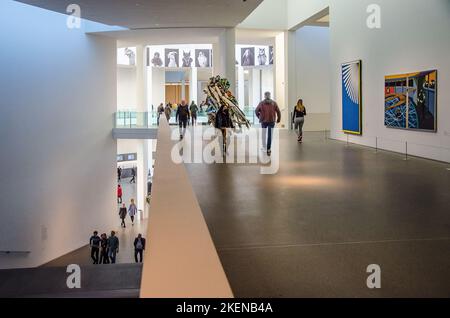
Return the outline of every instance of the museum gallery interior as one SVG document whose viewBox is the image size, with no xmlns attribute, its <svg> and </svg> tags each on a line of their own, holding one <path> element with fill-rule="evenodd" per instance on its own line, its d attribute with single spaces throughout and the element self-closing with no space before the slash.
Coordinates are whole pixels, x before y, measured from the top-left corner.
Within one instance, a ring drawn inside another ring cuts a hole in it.
<svg viewBox="0 0 450 318">
<path fill-rule="evenodd" d="M 172 0 L 100 1 L 2 0 L 0 4 L 0 30 L 2 46 L 0 53 L 0 111 L 1 151 L 0 297 L 199 298 L 385 298 L 450 297 L 450 285 L 450 0 Z"/>
</svg>

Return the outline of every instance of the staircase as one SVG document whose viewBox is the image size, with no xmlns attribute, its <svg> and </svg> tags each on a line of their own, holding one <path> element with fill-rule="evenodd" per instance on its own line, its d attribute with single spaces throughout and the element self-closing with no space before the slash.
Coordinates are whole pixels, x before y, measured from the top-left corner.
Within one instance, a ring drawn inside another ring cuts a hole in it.
<svg viewBox="0 0 450 318">
<path fill-rule="evenodd" d="M 139 297 L 140 285 L 142 269 L 142 265 L 138 264 L 115 264 L 113 265 L 97 265 L 81 266 L 81 289 L 68 289 L 66 282 L 70 274 L 66 272 L 67 267 L 44 267 L 25 269 L 16 269 L 0 270 L 0 298 L 94 298 L 135 298 Z"/>
</svg>

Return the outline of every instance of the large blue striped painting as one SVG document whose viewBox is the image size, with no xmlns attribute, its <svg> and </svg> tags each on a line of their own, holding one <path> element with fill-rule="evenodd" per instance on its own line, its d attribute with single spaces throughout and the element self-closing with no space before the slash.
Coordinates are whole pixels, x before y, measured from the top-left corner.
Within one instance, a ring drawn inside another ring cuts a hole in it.
<svg viewBox="0 0 450 318">
<path fill-rule="evenodd" d="M 362 127 L 361 123 L 362 119 L 361 112 L 361 106 L 362 102 L 361 93 L 361 60 L 342 64 L 342 105 L 343 127 L 343 131 L 347 133 L 362 135 Z"/>
</svg>

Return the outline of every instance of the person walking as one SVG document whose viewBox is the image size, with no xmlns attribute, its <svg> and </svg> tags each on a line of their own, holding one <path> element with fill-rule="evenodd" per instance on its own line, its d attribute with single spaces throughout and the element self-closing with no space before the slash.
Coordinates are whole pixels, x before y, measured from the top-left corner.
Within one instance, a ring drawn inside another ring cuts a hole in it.
<svg viewBox="0 0 450 318">
<path fill-rule="evenodd" d="M 108 251 L 111 264 L 115 264 L 116 262 L 116 257 L 119 252 L 119 239 L 115 236 L 115 232 L 113 231 L 111 231 L 111 235 L 108 239 Z"/>
<path fill-rule="evenodd" d="M 145 238 L 142 237 L 142 234 L 138 234 L 138 236 L 134 241 L 135 254 L 134 252 L 135 260 L 135 262 L 138 263 L 138 254 L 139 256 L 139 263 L 142 263 L 143 259 L 143 252 L 145 249 L 146 242 Z"/>
<path fill-rule="evenodd" d="M 217 111 L 216 116 L 215 128 L 221 130 L 222 136 L 222 146 L 223 156 L 226 156 L 228 152 L 228 148 L 230 141 L 230 137 L 227 133 L 230 128 L 234 128 L 233 122 L 232 121 L 230 117 L 228 108 L 221 106 L 219 110 Z"/>
<path fill-rule="evenodd" d="M 172 111 L 172 106 L 170 102 L 166 105 L 164 112 L 168 123 L 169 123 L 171 117 Z"/>
<path fill-rule="evenodd" d="M 299 99 L 293 113 L 292 122 L 293 123 L 298 136 L 298 142 L 302 144 L 303 138 L 303 128 L 305 120 L 306 112 L 306 108 L 303 104 L 303 100 Z"/>
<path fill-rule="evenodd" d="M 122 228 L 126 228 L 125 220 L 127 213 L 127 209 L 125 204 L 124 202 L 122 206 L 119 210 L 119 216 L 121 220 L 121 226 Z"/>
<path fill-rule="evenodd" d="M 162 103 L 158 106 L 157 113 L 157 124 L 159 127 L 160 118 L 162 115 L 163 113 L 164 115 L 164 104 Z"/>
<path fill-rule="evenodd" d="M 99 256 L 100 242 L 101 240 L 99 236 L 97 231 L 94 231 L 93 236 L 91 236 L 89 243 L 89 244 L 91 248 L 91 257 L 93 261 L 93 264 L 98 264 L 99 262 Z"/>
<path fill-rule="evenodd" d="M 137 208 L 134 199 L 131 199 L 131 203 L 129 207 L 128 212 L 130 216 L 132 222 L 132 226 L 134 226 L 134 219 L 137 214 Z"/>
<path fill-rule="evenodd" d="M 99 264 L 109 264 L 108 247 L 108 241 L 106 233 L 102 233 L 100 237 L 101 238 L 100 245 L 101 248 L 100 253 L 100 257 Z"/>
<path fill-rule="evenodd" d="M 195 126 L 197 123 L 197 114 L 199 110 L 199 109 L 195 102 L 193 100 L 189 108 L 191 116 L 192 122 L 192 126 Z"/>
<path fill-rule="evenodd" d="M 189 106 L 187 105 L 185 100 L 182 100 L 181 104 L 178 106 L 176 114 L 176 120 L 179 124 L 180 134 L 180 139 L 181 141 L 184 137 L 188 121 L 190 120 L 190 115 Z"/>
<path fill-rule="evenodd" d="M 136 171 L 134 167 L 132 168 L 131 169 L 132 180 L 131 178 L 130 183 L 136 183 Z"/>
<path fill-rule="evenodd" d="M 117 196 L 118 204 L 121 204 L 122 203 L 122 199 L 123 193 L 121 185 L 119 184 L 117 188 Z"/>
<path fill-rule="evenodd" d="M 119 182 L 121 182 L 122 170 L 123 169 L 119 166 L 117 169 L 118 181 Z"/>
<path fill-rule="evenodd" d="M 263 131 L 263 147 L 267 152 L 268 157 L 271 155 L 272 137 L 272 131 L 275 127 L 275 123 L 280 123 L 281 119 L 281 113 L 277 103 L 271 99 L 271 93 L 266 91 L 265 95 L 265 99 L 262 101 L 260 103 L 255 110 L 255 113 L 261 124 Z"/>
</svg>

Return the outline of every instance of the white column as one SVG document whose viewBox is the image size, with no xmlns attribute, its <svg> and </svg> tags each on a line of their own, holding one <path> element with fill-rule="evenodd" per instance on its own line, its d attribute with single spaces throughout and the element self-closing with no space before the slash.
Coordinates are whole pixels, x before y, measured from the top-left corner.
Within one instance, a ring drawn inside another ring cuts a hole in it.
<svg viewBox="0 0 450 318">
<path fill-rule="evenodd" d="M 218 44 L 214 44 L 213 47 L 214 76 L 219 75 L 228 79 L 231 85 L 230 89 L 234 94 L 236 91 L 236 58 L 235 54 L 236 38 L 236 28 L 228 28 L 219 36 L 219 40 Z"/>
<path fill-rule="evenodd" d="M 145 76 L 145 61 L 144 46 L 137 46 L 136 51 L 136 106 L 138 112 L 143 112 L 147 111 L 146 98 L 145 87 L 146 89 Z"/>
<path fill-rule="evenodd" d="M 289 105 L 290 101 L 289 96 L 288 84 L 289 80 L 288 76 L 295 77 L 294 65 L 288 63 L 288 59 L 291 55 L 293 57 L 295 53 L 289 53 L 289 51 L 295 49 L 292 44 L 293 39 L 291 34 L 292 32 L 287 31 L 276 36 L 275 53 L 275 84 L 276 82 L 275 91 L 275 98 L 280 108 L 282 115 L 282 119 L 280 127 L 289 128 L 289 112 L 290 114 Z M 295 94 L 295 88 L 290 92 Z M 287 71 L 290 67 L 294 71 Z M 290 41 L 292 45 L 288 45 Z"/>
<path fill-rule="evenodd" d="M 252 84 L 250 89 L 252 90 L 252 98 L 251 102 L 253 107 L 256 107 L 262 99 L 261 92 L 261 78 L 260 69 L 254 68 L 253 68 L 250 75 L 252 79 Z"/>
<path fill-rule="evenodd" d="M 297 77 L 296 55 L 297 57 L 296 48 L 296 37 L 294 31 L 285 31 L 285 60 L 286 58 L 285 72 L 286 82 L 285 89 L 287 109 L 286 111 L 288 116 L 290 116 L 290 114 L 297 102 L 298 96 L 297 85 L 298 75 Z M 286 126 L 287 129 L 289 126 L 290 118 L 285 118 L 288 119 Z"/>
<path fill-rule="evenodd" d="M 181 99 L 184 100 L 186 99 L 186 85 L 184 77 L 184 71 L 183 74 L 183 78 L 181 84 L 182 88 L 181 86 Z"/>
<path fill-rule="evenodd" d="M 238 103 L 242 110 L 245 105 L 245 77 L 244 70 L 242 66 L 239 66 L 238 69 Z"/>
<path fill-rule="evenodd" d="M 226 72 L 226 76 L 229 81 L 231 85 L 230 88 L 231 92 L 236 92 L 236 48 L 235 49 L 236 43 L 236 28 L 230 28 L 225 30 L 226 38 L 225 36 L 226 57 L 225 68 Z"/>
<path fill-rule="evenodd" d="M 189 81 L 190 85 L 190 101 L 196 101 L 194 102 L 198 105 L 199 104 L 198 97 L 198 70 L 196 67 L 192 67 L 190 71 L 190 77 Z"/>
</svg>

